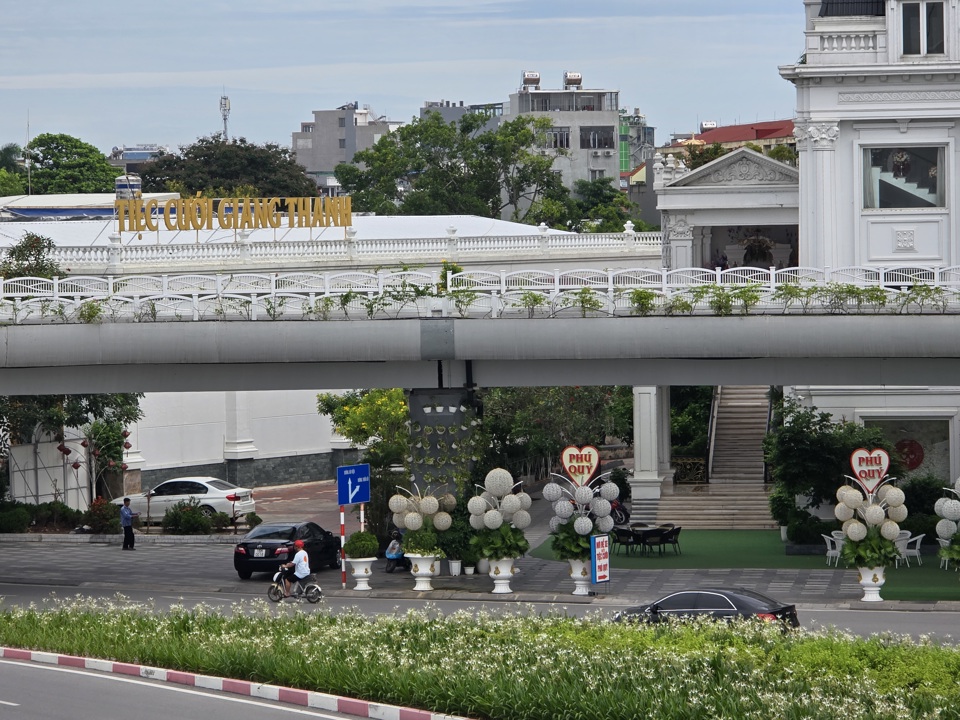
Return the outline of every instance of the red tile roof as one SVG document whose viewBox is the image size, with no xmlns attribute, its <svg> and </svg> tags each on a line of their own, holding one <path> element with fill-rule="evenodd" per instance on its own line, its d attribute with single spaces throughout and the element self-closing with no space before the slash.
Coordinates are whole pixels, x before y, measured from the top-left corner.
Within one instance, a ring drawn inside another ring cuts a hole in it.
<svg viewBox="0 0 960 720">
<path fill-rule="evenodd" d="M 765 139 L 787 137 L 793 137 L 794 123 L 792 119 L 782 120 L 719 127 L 694 136 L 697 140 L 702 140 L 708 145 L 715 143 L 744 142 Z"/>
</svg>

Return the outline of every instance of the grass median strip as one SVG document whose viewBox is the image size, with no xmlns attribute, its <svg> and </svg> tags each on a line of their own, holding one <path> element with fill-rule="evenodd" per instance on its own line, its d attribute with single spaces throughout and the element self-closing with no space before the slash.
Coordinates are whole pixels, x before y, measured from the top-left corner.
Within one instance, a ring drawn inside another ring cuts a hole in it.
<svg viewBox="0 0 960 720">
<path fill-rule="evenodd" d="M 477 718 L 512 720 L 675 718 L 721 717 L 742 719 L 801 718 L 840 720 L 956 717 L 960 698 L 960 651 L 887 634 L 864 640 L 839 633 L 781 632 L 777 625 L 691 623 L 665 627 L 638 627 L 593 617 L 583 619 L 519 612 L 505 615 L 466 611 L 445 615 L 432 608 L 369 618 L 355 611 L 334 613 L 323 608 L 278 615 L 264 602 L 243 603 L 224 613 L 204 606 L 175 608 L 166 614 L 119 596 L 112 601 L 81 598 L 46 601 L 41 607 L 0 609 L 0 645 L 107 659 L 299 688 Z"/>
</svg>

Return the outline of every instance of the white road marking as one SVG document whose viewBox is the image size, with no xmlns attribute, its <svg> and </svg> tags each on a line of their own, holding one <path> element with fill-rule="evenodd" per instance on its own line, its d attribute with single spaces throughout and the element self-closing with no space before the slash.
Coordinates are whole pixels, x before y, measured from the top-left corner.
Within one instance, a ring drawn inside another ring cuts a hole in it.
<svg viewBox="0 0 960 720">
<path fill-rule="evenodd" d="M 17 703 L 9 702 L 0 700 L 0 705 L 8 706 L 12 707 L 16 707 L 21 706 Z"/>
</svg>

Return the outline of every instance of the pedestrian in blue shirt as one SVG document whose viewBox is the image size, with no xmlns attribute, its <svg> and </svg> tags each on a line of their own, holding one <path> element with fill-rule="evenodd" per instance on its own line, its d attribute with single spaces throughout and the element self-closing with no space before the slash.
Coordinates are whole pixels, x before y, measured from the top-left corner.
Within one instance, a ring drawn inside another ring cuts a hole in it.
<svg viewBox="0 0 960 720">
<path fill-rule="evenodd" d="M 130 508 L 131 499 L 129 497 L 124 498 L 123 505 L 120 510 L 121 521 L 124 537 L 122 550 L 135 550 L 134 544 L 135 540 L 133 530 L 133 519 L 140 516 L 140 512 L 133 512 Z"/>
</svg>

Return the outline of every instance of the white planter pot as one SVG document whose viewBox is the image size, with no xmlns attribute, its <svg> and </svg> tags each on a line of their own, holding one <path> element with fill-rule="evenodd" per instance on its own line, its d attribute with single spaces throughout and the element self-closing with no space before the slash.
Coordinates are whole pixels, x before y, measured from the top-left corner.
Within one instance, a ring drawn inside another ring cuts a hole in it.
<svg viewBox="0 0 960 720">
<path fill-rule="evenodd" d="M 368 591 L 372 589 L 368 582 L 372 573 L 372 565 L 377 558 L 373 557 L 368 558 L 347 558 L 351 568 L 351 574 L 356 581 L 355 590 L 362 591 Z"/>
<path fill-rule="evenodd" d="M 869 602 L 877 602 L 882 601 L 879 591 L 885 580 L 885 568 L 881 566 L 872 568 L 858 568 L 859 576 L 859 582 L 863 590 L 864 594 L 860 601 Z"/>
<path fill-rule="evenodd" d="M 464 574 L 470 576 L 474 575 L 475 570 L 475 566 L 465 566 L 463 569 Z"/>
<path fill-rule="evenodd" d="M 589 561 L 585 561 L 576 559 L 569 559 L 570 569 L 570 576 L 574 582 L 574 586 L 573 595 L 585 596 L 590 594 L 591 574 Z"/>
<path fill-rule="evenodd" d="M 490 570 L 490 561 L 485 558 L 480 558 L 477 563 L 476 568 L 477 573 L 482 574 L 488 574 Z"/>
<path fill-rule="evenodd" d="M 780 533 L 781 541 L 785 543 L 788 541 L 787 532 L 789 527 L 785 526 L 780 526 Z"/>
<path fill-rule="evenodd" d="M 448 561 L 450 573 L 451 576 L 459 576 L 461 573 L 462 561 L 458 560 L 450 559 Z"/>
<path fill-rule="evenodd" d="M 513 592 L 510 586 L 510 580 L 512 579 L 513 571 L 514 558 L 507 558 L 499 560 L 490 560 L 489 576 L 494 580 L 494 585 L 493 594 L 508 594 Z"/>
<path fill-rule="evenodd" d="M 411 560 L 411 573 L 415 578 L 414 591 L 432 591 L 433 587 L 431 581 L 436 569 L 437 562 L 435 556 L 424 556 L 413 554 L 407 554 L 404 556 Z"/>
</svg>

